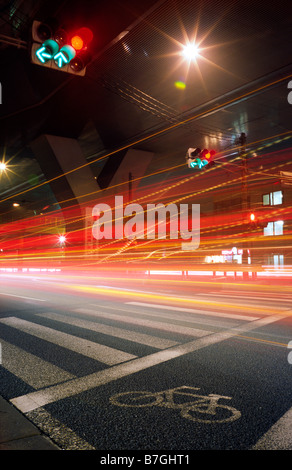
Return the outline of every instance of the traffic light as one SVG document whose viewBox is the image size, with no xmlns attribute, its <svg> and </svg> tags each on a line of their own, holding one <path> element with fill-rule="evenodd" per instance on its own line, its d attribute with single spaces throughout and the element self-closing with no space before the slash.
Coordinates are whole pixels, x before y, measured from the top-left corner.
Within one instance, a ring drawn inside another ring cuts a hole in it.
<svg viewBox="0 0 292 470">
<path fill-rule="evenodd" d="M 190 168 L 201 169 L 204 167 L 213 163 L 213 158 L 215 154 L 215 151 L 206 149 L 202 150 L 199 148 L 189 148 L 186 157 L 189 169 Z"/>
<path fill-rule="evenodd" d="M 252 211 L 250 214 L 249 212 L 249 216 L 248 225 L 249 229 L 253 230 L 257 228 L 257 220 L 256 216 Z"/>
<path fill-rule="evenodd" d="M 259 219 L 254 212 L 250 212 L 252 213 L 249 213 L 248 221 L 248 225 L 249 229 L 254 229 L 252 230 L 258 229 L 262 229 L 265 227 L 266 223 L 265 221 Z"/>
<path fill-rule="evenodd" d="M 213 150 L 204 149 L 201 153 L 200 155 L 200 159 L 204 162 L 204 166 L 209 164 L 213 164 L 213 158 L 215 154 L 215 151 Z"/>
<path fill-rule="evenodd" d="M 72 31 L 68 33 L 65 29 L 59 27 L 55 20 L 51 20 L 44 22 L 34 21 L 32 27 L 32 37 L 33 41 L 31 49 L 31 59 L 33 63 L 68 73 L 85 76 L 86 66 L 91 61 L 91 55 L 88 47 L 93 38 L 93 35 L 90 29 L 85 27 L 81 28 L 76 31 Z"/>
</svg>

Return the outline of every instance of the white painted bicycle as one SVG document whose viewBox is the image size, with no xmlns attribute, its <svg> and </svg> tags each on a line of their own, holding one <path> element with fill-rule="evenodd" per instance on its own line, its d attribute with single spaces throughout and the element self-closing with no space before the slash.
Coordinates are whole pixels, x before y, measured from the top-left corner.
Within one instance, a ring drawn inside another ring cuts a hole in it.
<svg viewBox="0 0 292 470">
<path fill-rule="evenodd" d="M 215 394 L 210 394 L 207 396 L 201 395 L 194 393 L 201 388 L 182 386 L 171 389 L 158 392 L 139 391 L 125 392 L 114 395 L 110 399 L 111 404 L 122 407 L 136 407 L 141 408 L 155 406 L 163 407 L 171 409 L 179 409 L 181 416 L 192 421 L 211 424 L 212 423 L 225 423 L 235 421 L 241 417 L 241 412 L 230 406 L 217 403 L 221 399 L 229 400 L 232 398 Z"/>
</svg>

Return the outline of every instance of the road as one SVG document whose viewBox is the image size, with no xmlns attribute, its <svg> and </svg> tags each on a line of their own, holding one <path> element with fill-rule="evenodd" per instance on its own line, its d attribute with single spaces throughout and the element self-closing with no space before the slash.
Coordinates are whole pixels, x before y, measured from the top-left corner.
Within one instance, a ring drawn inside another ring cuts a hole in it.
<svg viewBox="0 0 292 470">
<path fill-rule="evenodd" d="M 129 278 L 56 273 L 50 274 L 6 274 L 1 274 L 0 301 L 0 337 L 2 356 L 0 395 L 7 399 L 64 450 L 140 451 L 151 452 L 166 450 L 175 454 L 201 450 L 292 449 L 291 429 L 292 417 L 292 363 L 289 359 L 289 343 L 292 339 L 291 301 L 289 285 L 229 284 L 198 282 Z"/>
</svg>

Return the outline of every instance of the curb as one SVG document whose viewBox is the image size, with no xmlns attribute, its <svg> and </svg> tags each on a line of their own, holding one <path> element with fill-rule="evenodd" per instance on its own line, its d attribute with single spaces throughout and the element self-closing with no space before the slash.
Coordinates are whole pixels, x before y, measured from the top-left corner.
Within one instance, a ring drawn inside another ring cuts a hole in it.
<svg viewBox="0 0 292 470">
<path fill-rule="evenodd" d="M 0 450 L 62 450 L 46 436 L 19 411 L 11 404 L 0 396 Z"/>
</svg>

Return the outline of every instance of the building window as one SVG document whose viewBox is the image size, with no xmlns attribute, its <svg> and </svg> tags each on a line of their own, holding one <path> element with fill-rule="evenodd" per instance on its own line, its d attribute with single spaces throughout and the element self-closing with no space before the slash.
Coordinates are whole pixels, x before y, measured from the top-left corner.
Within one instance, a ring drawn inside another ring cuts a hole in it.
<svg viewBox="0 0 292 470">
<path fill-rule="evenodd" d="M 269 222 L 265 228 L 264 226 L 264 235 L 267 236 L 272 236 L 283 235 L 283 228 L 284 222 L 280 220 L 280 221 Z"/>
<path fill-rule="evenodd" d="M 282 204 L 283 200 L 283 195 L 282 191 L 277 191 L 267 194 L 263 195 L 263 205 L 278 205 Z"/>
<path fill-rule="evenodd" d="M 270 254 L 272 255 L 268 255 L 268 265 L 273 265 L 276 267 L 280 267 L 284 266 L 284 255 L 280 254 Z"/>
</svg>

